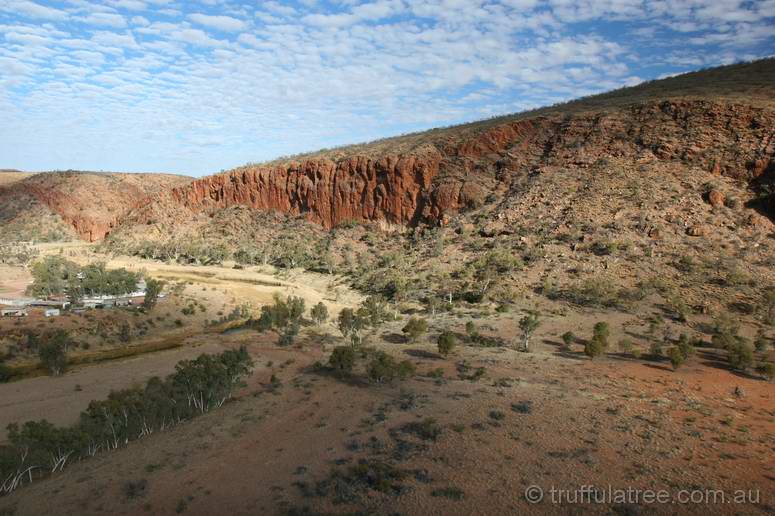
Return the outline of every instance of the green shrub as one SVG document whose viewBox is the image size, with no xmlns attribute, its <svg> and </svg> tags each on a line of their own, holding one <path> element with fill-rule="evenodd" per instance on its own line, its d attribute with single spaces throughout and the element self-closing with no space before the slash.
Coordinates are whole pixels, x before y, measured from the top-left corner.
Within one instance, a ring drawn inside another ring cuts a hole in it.
<svg viewBox="0 0 775 516">
<path fill-rule="evenodd" d="M 754 357 L 753 348 L 749 340 L 742 337 L 736 336 L 733 343 L 727 347 L 727 356 L 730 366 L 735 369 L 743 371 L 747 370 L 753 363 Z"/>
<path fill-rule="evenodd" d="M 428 327 L 427 321 L 423 319 L 419 318 L 411 317 L 407 324 L 403 327 L 402 332 L 408 336 L 411 342 L 416 342 L 419 337 L 427 331 Z"/>
<path fill-rule="evenodd" d="M 329 365 L 336 373 L 344 375 L 352 372 L 355 363 L 356 355 L 355 351 L 352 347 L 346 346 L 337 346 L 333 351 L 329 359 Z"/>
<path fill-rule="evenodd" d="M 312 308 L 311 312 L 311 316 L 313 320 L 316 324 L 321 325 L 328 319 L 328 310 L 326 306 L 323 302 L 320 302 Z"/>
<path fill-rule="evenodd" d="M 299 322 L 292 322 L 285 327 L 280 336 L 278 343 L 279 345 L 284 347 L 291 346 L 299 332 Z"/>
<path fill-rule="evenodd" d="M 610 329 L 608 323 L 600 321 L 596 323 L 593 328 L 593 336 L 599 338 L 603 342 L 606 347 L 608 346 L 608 339 L 610 335 Z"/>
<path fill-rule="evenodd" d="M 466 333 L 470 340 L 475 342 L 479 337 L 479 332 L 474 322 L 472 321 L 467 321 L 465 327 Z"/>
<path fill-rule="evenodd" d="M 757 366 L 757 372 L 765 378 L 766 380 L 771 381 L 775 378 L 775 364 L 770 362 L 766 362 L 761 364 Z"/>
<path fill-rule="evenodd" d="M 679 271 L 687 273 L 692 273 L 698 271 L 699 265 L 691 256 L 687 256 L 683 255 L 685 256 L 681 256 L 675 266 Z"/>
<path fill-rule="evenodd" d="M 147 487 L 147 480 L 142 479 L 137 481 L 130 481 L 124 484 L 124 494 L 127 498 L 132 499 L 137 498 L 142 496 L 146 493 Z"/>
<path fill-rule="evenodd" d="M 39 346 L 38 353 L 41 363 L 52 376 L 58 376 L 64 373 L 67 365 L 67 352 L 70 341 L 68 333 L 63 330 L 57 330 L 51 334 L 47 335 Z"/>
<path fill-rule="evenodd" d="M 528 352 L 530 349 L 530 340 L 534 332 L 540 324 L 537 314 L 533 313 L 523 317 L 519 322 L 519 326 L 522 331 L 522 351 Z"/>
<path fill-rule="evenodd" d="M 566 331 L 561 337 L 563 341 L 565 350 L 569 350 L 571 345 L 571 344 L 575 343 L 576 339 L 576 336 L 570 331 Z"/>
<path fill-rule="evenodd" d="M 150 278 L 146 279 L 146 289 L 145 296 L 143 302 L 143 307 L 147 310 L 152 309 L 156 304 L 158 300 L 159 295 L 163 289 L 164 285 L 164 282 Z"/>
<path fill-rule="evenodd" d="M 464 491 L 459 488 L 455 487 L 448 487 L 446 488 L 442 488 L 436 489 L 431 492 L 431 496 L 436 497 L 442 497 L 457 501 L 464 499 L 465 495 Z"/>
<path fill-rule="evenodd" d="M 651 342 L 649 350 L 649 354 L 653 357 L 657 358 L 663 356 L 663 349 L 662 342 L 656 340 Z"/>
<path fill-rule="evenodd" d="M 677 294 L 667 297 L 667 302 L 674 313 L 677 320 L 681 322 L 686 322 L 691 312 L 691 310 L 687 303 Z"/>
<path fill-rule="evenodd" d="M 595 358 L 605 353 L 607 346 L 605 341 L 599 336 L 595 335 L 585 345 L 585 354 L 591 358 Z"/>
<path fill-rule="evenodd" d="M 448 331 L 445 331 L 440 334 L 437 341 L 438 351 L 441 355 L 445 357 L 449 355 L 453 350 L 456 344 L 456 338 L 454 334 Z"/>
<path fill-rule="evenodd" d="M 127 322 L 123 322 L 120 326 L 118 335 L 119 341 L 125 344 L 130 342 L 132 338 L 131 327 Z"/>
<path fill-rule="evenodd" d="M 604 278 L 588 278 L 581 283 L 573 286 L 569 289 L 568 294 L 569 300 L 577 304 L 584 306 L 615 306 L 617 303 L 616 297 L 617 293 L 611 280 Z"/>
<path fill-rule="evenodd" d="M 269 306 L 263 306 L 261 311 L 261 315 L 255 324 L 257 329 L 262 333 L 272 329 L 273 325 L 274 325 L 272 311 Z"/>
<path fill-rule="evenodd" d="M 695 348 L 691 343 L 688 337 L 685 333 L 682 333 L 677 344 L 677 348 L 685 362 L 688 358 L 695 353 Z"/>
<path fill-rule="evenodd" d="M 366 325 L 366 321 L 355 313 L 355 311 L 349 308 L 345 308 L 340 311 L 337 322 L 338 327 L 340 331 L 345 339 L 350 339 L 353 346 L 360 344 L 362 331 Z"/>
<path fill-rule="evenodd" d="M 505 419 L 505 413 L 499 410 L 493 410 L 488 413 L 490 418 L 496 421 L 500 421 L 504 419 Z"/>
<path fill-rule="evenodd" d="M 369 379 L 377 383 L 389 383 L 396 379 L 404 380 L 413 375 L 415 371 L 414 365 L 408 361 L 397 362 L 393 357 L 383 352 L 377 352 L 368 367 L 368 375 Z"/>
<path fill-rule="evenodd" d="M 401 429 L 404 432 L 413 434 L 424 440 L 431 440 L 436 441 L 443 431 L 441 427 L 434 418 L 427 418 L 418 422 L 411 422 L 404 425 Z"/>
<path fill-rule="evenodd" d="M 676 370 L 685 362 L 686 358 L 682 352 L 678 347 L 672 347 L 668 349 L 667 355 L 669 359 L 674 370 Z"/>
<path fill-rule="evenodd" d="M 763 333 L 759 333 L 756 338 L 754 344 L 756 351 L 762 353 L 766 351 L 769 346 L 769 341 Z"/>
</svg>

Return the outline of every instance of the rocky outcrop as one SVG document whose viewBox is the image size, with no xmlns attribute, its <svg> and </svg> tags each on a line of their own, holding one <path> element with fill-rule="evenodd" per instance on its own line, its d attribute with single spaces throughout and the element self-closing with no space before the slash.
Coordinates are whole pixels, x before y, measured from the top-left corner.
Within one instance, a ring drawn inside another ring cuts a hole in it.
<svg viewBox="0 0 775 516">
<path fill-rule="evenodd" d="M 725 202 L 725 195 L 718 190 L 714 189 L 708 193 L 708 201 L 711 206 L 716 207 L 720 207 L 724 206 Z"/>
<path fill-rule="evenodd" d="M 775 114 L 771 110 L 738 104 L 697 100 L 679 100 L 637 104 L 624 109 L 600 113 L 583 113 L 561 117 L 544 117 L 485 124 L 481 127 L 460 129 L 458 133 L 444 133 L 405 154 L 380 156 L 368 153 L 368 146 L 358 149 L 363 154 L 345 157 L 335 162 L 323 157 L 268 167 L 248 167 L 198 180 L 172 191 L 172 197 L 179 205 L 196 212 L 241 205 L 261 210 L 275 210 L 309 220 L 329 228 L 347 220 L 372 221 L 395 225 L 412 225 L 422 222 L 444 223 L 447 215 L 461 209 L 480 206 L 499 184 L 506 185 L 516 176 L 549 167 L 587 167 L 611 157 L 680 161 L 690 168 L 695 167 L 738 178 L 751 180 L 771 172 L 769 165 L 775 152 L 772 130 L 775 125 Z"/>
<path fill-rule="evenodd" d="M 275 210 L 292 215 L 303 215 L 309 220 L 329 228 L 350 220 L 382 221 L 388 224 L 412 225 L 422 218 L 438 218 L 441 214 L 440 207 L 428 203 L 428 194 L 434 178 L 438 175 L 441 157 L 437 152 L 424 155 L 388 156 L 376 160 L 361 156 L 349 158 L 336 163 L 325 159 L 315 159 L 274 168 L 251 167 L 194 181 L 185 187 L 172 189 L 172 197 L 184 206 L 194 211 L 240 205 L 262 210 Z"/>
</svg>

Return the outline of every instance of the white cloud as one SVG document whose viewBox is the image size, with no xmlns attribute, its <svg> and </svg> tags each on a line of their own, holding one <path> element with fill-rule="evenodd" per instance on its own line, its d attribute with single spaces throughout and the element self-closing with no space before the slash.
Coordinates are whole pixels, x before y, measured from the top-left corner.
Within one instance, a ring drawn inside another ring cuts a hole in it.
<svg viewBox="0 0 775 516">
<path fill-rule="evenodd" d="M 241 20 L 228 16 L 214 16 L 197 13 L 188 16 L 188 19 L 200 25 L 226 32 L 236 32 L 244 30 L 247 28 L 247 23 Z"/>
<path fill-rule="evenodd" d="M 66 12 L 55 8 L 44 6 L 28 0 L 6 0 L 0 4 L 0 10 L 15 14 L 37 19 L 52 20 L 62 20 L 68 17 Z"/>
<path fill-rule="evenodd" d="M 130 49 L 136 48 L 137 44 L 134 36 L 130 33 L 118 33 L 103 31 L 94 34 L 91 39 L 94 42 L 100 45 L 112 46 Z"/>
<path fill-rule="evenodd" d="M 138 0 L 118 0 L 111 3 L 114 7 L 134 11 L 142 11 L 148 8 L 145 2 Z"/>
<path fill-rule="evenodd" d="M 135 16 L 131 18 L 131 23 L 134 25 L 142 26 L 144 27 L 150 25 L 150 21 L 144 17 L 140 16 Z"/>
<path fill-rule="evenodd" d="M 96 12 L 83 17 L 79 17 L 78 20 L 89 25 L 102 26 L 117 28 L 123 28 L 127 25 L 124 17 L 118 14 L 110 13 Z"/>
<path fill-rule="evenodd" d="M 202 173 L 253 160 L 534 107 L 631 84 L 660 74 L 770 54 L 775 1 L 695 0 L 341 0 L 332 3 L 309 0 L 295 2 L 232 0 L 65 0 L 47 3 L 22 0 L 0 0 L 0 112 L 15 122 L 12 130 L 0 123 L 0 154 L 24 166 L 24 160 L 45 167 L 136 168 Z M 52 151 L 40 158 L 41 141 Z"/>
<path fill-rule="evenodd" d="M 53 42 L 50 38 L 34 34 L 13 32 L 9 32 L 4 35 L 6 41 L 31 46 L 43 46 L 51 44 Z"/>
<path fill-rule="evenodd" d="M 226 43 L 222 41 L 214 39 L 209 36 L 204 32 L 198 29 L 185 28 L 173 31 L 174 32 L 169 33 L 169 38 L 175 40 L 194 45 L 210 47 L 217 47 L 222 46 Z"/>
</svg>

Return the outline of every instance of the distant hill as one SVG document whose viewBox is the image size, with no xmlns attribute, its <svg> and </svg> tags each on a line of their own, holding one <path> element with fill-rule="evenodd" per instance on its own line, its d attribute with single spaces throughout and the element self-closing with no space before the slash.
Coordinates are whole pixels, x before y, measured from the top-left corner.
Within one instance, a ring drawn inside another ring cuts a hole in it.
<svg viewBox="0 0 775 516">
<path fill-rule="evenodd" d="M 36 173 L 7 172 L 0 174 L 0 237 L 8 239 L 37 240 L 53 240 L 76 238 L 92 241 L 101 239 L 132 210 L 149 201 L 161 192 L 188 182 L 192 178 L 166 174 L 144 174 L 65 171 Z"/>
</svg>

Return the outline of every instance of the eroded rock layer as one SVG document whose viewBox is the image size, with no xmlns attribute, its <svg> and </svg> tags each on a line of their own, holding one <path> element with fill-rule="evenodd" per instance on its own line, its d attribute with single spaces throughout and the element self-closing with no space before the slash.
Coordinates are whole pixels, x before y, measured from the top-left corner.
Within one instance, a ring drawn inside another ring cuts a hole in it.
<svg viewBox="0 0 775 516">
<path fill-rule="evenodd" d="M 638 160 L 670 160 L 748 181 L 772 178 L 773 170 L 775 113 L 770 109 L 742 104 L 699 100 L 675 100 L 639 104 L 611 111 L 507 121 L 474 130 L 462 130 L 457 134 L 441 133 L 436 139 L 396 156 L 384 151 L 364 152 L 334 160 L 324 157 L 313 157 L 270 167 L 247 167 L 197 180 L 172 190 L 172 199 L 184 208 L 196 212 L 242 205 L 261 210 L 274 210 L 293 215 L 301 215 L 328 228 L 349 220 L 382 222 L 391 225 L 411 225 L 421 222 L 442 222 L 447 214 L 478 203 L 515 176 L 550 166 L 587 167 L 602 159 L 623 157 Z"/>
</svg>

